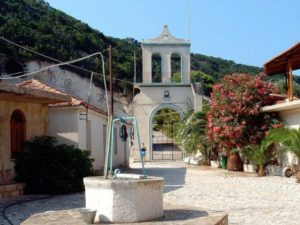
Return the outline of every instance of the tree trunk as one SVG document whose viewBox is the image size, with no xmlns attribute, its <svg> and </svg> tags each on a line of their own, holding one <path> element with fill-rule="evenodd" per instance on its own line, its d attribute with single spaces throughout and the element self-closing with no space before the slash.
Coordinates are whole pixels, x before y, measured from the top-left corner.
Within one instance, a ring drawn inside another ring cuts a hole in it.
<svg viewBox="0 0 300 225">
<path fill-rule="evenodd" d="M 266 174 L 265 169 L 263 165 L 259 165 L 258 175 L 259 177 L 266 176 Z"/>
<path fill-rule="evenodd" d="M 241 159 L 239 155 L 239 153 L 231 153 L 229 154 L 228 165 L 228 170 L 231 171 L 243 171 L 243 164 Z"/>
</svg>

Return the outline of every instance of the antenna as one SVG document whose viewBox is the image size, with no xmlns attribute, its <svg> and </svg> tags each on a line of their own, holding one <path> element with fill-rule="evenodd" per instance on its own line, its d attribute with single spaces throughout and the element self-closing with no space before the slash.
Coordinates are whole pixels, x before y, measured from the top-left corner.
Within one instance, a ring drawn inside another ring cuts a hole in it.
<svg viewBox="0 0 300 225">
<path fill-rule="evenodd" d="M 136 53 L 134 50 L 134 83 L 136 83 Z"/>
<path fill-rule="evenodd" d="M 190 32 L 191 28 L 191 23 L 190 8 L 190 2 L 191 1 L 187 0 L 187 4 L 188 16 L 188 41 L 192 42 L 191 41 L 191 30 Z"/>
</svg>

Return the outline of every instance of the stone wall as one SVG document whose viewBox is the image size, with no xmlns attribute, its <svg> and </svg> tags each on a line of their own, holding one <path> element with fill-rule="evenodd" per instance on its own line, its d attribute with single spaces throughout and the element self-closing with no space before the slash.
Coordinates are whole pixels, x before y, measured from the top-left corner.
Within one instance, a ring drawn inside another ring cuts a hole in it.
<svg viewBox="0 0 300 225">
<path fill-rule="evenodd" d="M 23 195 L 24 188 L 25 184 L 21 183 L 13 183 L 15 184 L 0 185 L 0 200 L 11 198 Z"/>
<path fill-rule="evenodd" d="M 13 169 L 14 164 L 11 159 L 11 155 L 10 146 L 11 146 L 10 139 L 10 119 L 12 114 L 14 110 L 21 110 L 25 116 L 26 124 L 26 140 L 30 140 L 36 136 L 39 136 L 47 134 L 48 106 L 40 104 L 24 102 L 8 101 L 0 100 L 0 161 L 0 170 L 3 164 L 5 169 Z"/>
</svg>

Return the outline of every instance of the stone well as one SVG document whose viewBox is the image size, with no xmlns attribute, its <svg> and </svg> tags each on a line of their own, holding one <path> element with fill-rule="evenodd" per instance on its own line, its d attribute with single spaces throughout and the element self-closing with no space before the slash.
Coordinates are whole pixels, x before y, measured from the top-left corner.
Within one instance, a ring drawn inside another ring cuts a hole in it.
<svg viewBox="0 0 300 225">
<path fill-rule="evenodd" d="M 86 203 L 86 208 L 96 209 L 97 211 L 94 223 L 101 221 L 102 222 L 125 223 L 147 221 L 163 217 L 163 193 L 164 179 L 160 177 L 149 177 L 141 179 L 123 179 L 119 178 L 115 179 L 106 179 L 103 177 L 86 177 L 84 179 Z"/>
</svg>

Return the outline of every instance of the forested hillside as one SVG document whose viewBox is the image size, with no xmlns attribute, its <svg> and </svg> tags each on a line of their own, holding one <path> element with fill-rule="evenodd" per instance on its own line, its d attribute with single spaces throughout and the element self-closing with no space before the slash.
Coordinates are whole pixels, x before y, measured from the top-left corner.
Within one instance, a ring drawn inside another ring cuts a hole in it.
<svg viewBox="0 0 300 225">
<path fill-rule="evenodd" d="M 141 79 L 141 52 L 140 43 L 132 38 L 121 39 L 109 37 L 61 11 L 54 9 L 46 2 L 42 0 L 0 0 L 0 36 L 8 39 L 21 45 L 59 60 L 64 61 L 81 57 L 99 51 L 103 51 L 107 60 L 107 51 L 105 52 L 109 45 L 113 45 L 113 53 L 114 73 L 117 78 L 129 81 L 133 81 L 133 53 L 135 50 L 137 57 L 137 68 L 138 80 Z M 201 77 L 207 77 L 215 82 L 228 73 L 241 72 L 256 74 L 262 70 L 258 67 L 248 66 L 234 63 L 233 61 L 197 54 L 192 54 L 191 65 L 193 71 Z M 34 60 L 38 59 L 51 62 L 52 61 L 41 56 L 31 53 L 4 41 L 0 39 L 0 72 L 14 73 L 24 70 L 23 65 L 27 60 Z M 89 70 L 100 71 L 102 67 L 98 56 L 93 58 L 76 64 L 76 65 Z M 131 83 L 120 82 L 116 81 L 115 88 L 121 91 L 132 89 Z M 82 76 L 89 76 L 89 73 L 71 67 L 65 66 L 66 69 L 74 71 Z M 97 82 L 101 84 L 101 79 L 99 76 Z"/>
</svg>

